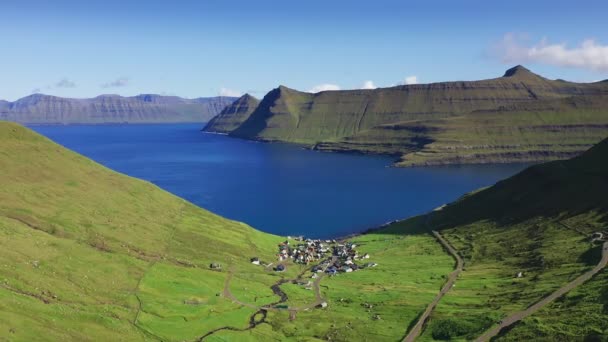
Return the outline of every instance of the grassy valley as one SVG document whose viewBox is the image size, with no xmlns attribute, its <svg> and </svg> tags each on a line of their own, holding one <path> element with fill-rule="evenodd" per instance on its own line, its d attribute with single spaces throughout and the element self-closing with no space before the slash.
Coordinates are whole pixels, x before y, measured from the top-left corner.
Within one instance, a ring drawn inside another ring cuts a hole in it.
<svg viewBox="0 0 608 342">
<path fill-rule="evenodd" d="M 248 331 L 250 319 L 262 306 L 280 301 L 270 288 L 283 278 L 292 279 L 301 274 L 310 278 L 308 268 L 291 263 L 283 273 L 248 262 L 253 255 L 266 262 L 276 262 L 277 244 L 285 239 L 260 232 L 244 224 L 224 219 L 197 207 L 148 183 L 118 174 L 74 153 L 19 125 L 0 122 L 0 139 L 3 145 L 0 162 L 3 175 L 0 179 L 0 245 L 0 339 L 22 341 L 39 339 L 58 340 L 196 340 L 220 328 L 204 340 L 216 340 L 224 336 L 232 336 L 236 339 L 269 335 L 277 339 L 324 338 L 331 336 L 343 340 L 356 335 L 375 339 L 380 332 L 386 340 L 399 339 L 420 310 L 431 300 L 452 265 L 452 260 L 430 236 L 400 236 L 370 235 L 358 238 L 362 249 L 367 250 L 378 267 L 321 281 L 321 294 L 329 304 L 328 308 L 298 312 L 296 321 L 289 321 L 289 310 L 270 310 L 265 323 Z M 289 284 L 283 290 L 290 296 L 286 306 L 299 306 L 314 300 L 314 292 Z M 222 294 L 229 276 L 232 295 L 248 305 L 239 304 Z M 369 319 L 375 315 L 382 317 L 370 326 Z M 210 264 L 221 264 L 221 270 L 210 269 Z"/>
<path fill-rule="evenodd" d="M 263 233 L 244 224 L 224 219 L 174 196 L 146 182 L 121 175 L 76 154 L 17 124 L 0 123 L 0 138 L 4 147 L 0 155 L 1 178 L 0 197 L 0 340 L 142 340 L 203 341 L 284 340 L 393 341 L 403 339 L 436 296 L 456 263 L 429 231 L 437 229 L 465 260 L 464 270 L 424 324 L 419 340 L 475 339 L 510 314 L 525 309 L 594 266 L 599 260 L 601 244 L 590 240 L 592 233 L 605 230 L 607 208 L 606 191 L 608 140 L 575 159 L 534 166 L 494 186 L 470 194 L 427 215 L 415 217 L 348 240 L 362 253 L 368 253 L 375 266 L 333 276 L 320 273 L 315 279 L 309 266 L 285 260 L 286 271 L 276 272 L 278 244 L 286 238 Z M 591 280 L 498 335 L 498 340 L 519 340 L 539 336 L 547 340 L 567 340 L 606 335 L 605 270 Z M 258 257 L 263 265 L 253 265 L 249 258 Z M 312 307 L 324 301 L 327 307 Z"/>
</svg>

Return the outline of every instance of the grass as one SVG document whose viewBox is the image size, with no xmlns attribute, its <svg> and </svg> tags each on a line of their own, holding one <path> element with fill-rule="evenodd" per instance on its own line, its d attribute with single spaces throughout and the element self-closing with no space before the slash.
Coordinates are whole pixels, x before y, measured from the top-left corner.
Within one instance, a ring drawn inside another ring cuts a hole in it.
<svg viewBox="0 0 608 342">
<path fill-rule="evenodd" d="M 383 234 L 369 234 L 353 239 L 360 251 L 371 254 L 370 262 L 376 262 L 379 266 L 347 274 L 341 274 L 321 281 L 321 290 L 329 305 L 324 309 L 299 312 L 295 321 L 289 321 L 287 312 L 270 312 L 268 320 L 274 331 L 291 338 L 311 337 L 323 340 L 329 339 L 344 341 L 351 340 L 388 341 L 398 340 L 403 337 L 407 328 L 434 297 L 445 280 L 445 275 L 451 271 L 454 263 L 453 259 L 443 251 L 441 247 L 430 234 L 423 234 L 400 237 Z M 313 293 L 296 285 L 283 285 L 282 287 L 290 296 L 289 303 L 300 304 L 313 297 Z M 230 333 L 230 335 L 245 336 L 251 333 Z M 293 294 L 295 301 L 290 301 Z"/>
<path fill-rule="evenodd" d="M 0 135 L 3 145 L 0 160 L 3 176 L 0 180 L 0 214 L 1 242 L 0 255 L 2 290 L 13 302 L 12 309 L 3 308 L 2 315 L 11 312 L 11 320 L 2 320 L 0 334 L 22 340 L 31 334 L 45 335 L 47 330 L 54 330 L 50 322 L 58 320 L 67 328 L 50 337 L 86 340 L 85 333 L 100 330 L 96 336 L 105 339 L 139 339 L 152 336 L 193 338 L 218 324 L 234 324 L 246 325 L 253 310 L 244 310 L 225 299 L 216 296 L 222 289 L 227 273 L 208 270 L 209 263 L 220 262 L 225 269 L 232 267 L 237 271 L 250 269 L 249 259 L 253 254 L 269 260 L 280 238 L 257 231 L 241 223 L 227 220 L 196 207 L 148 183 L 118 174 L 65 149 L 16 124 L 0 123 Z M 250 287 L 263 288 L 257 281 L 270 283 L 270 279 L 253 279 Z M 45 310 L 32 309 L 31 302 L 39 302 Z M 4 322 L 29 322 L 20 328 Z M 71 312 L 76 310 L 83 313 L 60 316 L 57 312 Z M 191 301 L 201 301 L 200 305 L 186 304 Z M 120 330 L 107 328 L 114 325 L 121 326 Z M 31 316 L 36 317 L 36 323 L 31 322 Z M 97 329 L 85 329 L 92 324 Z"/>
<path fill-rule="evenodd" d="M 240 305 L 222 295 L 229 274 L 233 274 L 229 287 L 234 296 L 244 303 L 260 306 L 279 301 L 269 287 L 282 279 L 309 278 L 308 267 L 287 263 L 287 271 L 280 273 L 248 262 L 253 255 L 265 262 L 275 262 L 276 245 L 285 238 L 262 233 L 244 224 L 219 217 L 145 182 L 115 173 L 16 124 L 0 123 L 0 168 L 3 172 L 0 182 L 0 340 L 119 340 L 154 340 L 193 341 L 217 329 L 207 340 L 214 341 L 280 340 L 399 341 L 439 291 L 455 263 L 428 231 L 437 228 L 465 259 L 465 268 L 452 290 L 438 303 L 419 340 L 472 340 L 508 314 L 527 307 L 592 267 L 598 261 L 599 251 L 587 238 L 594 232 L 605 229 L 607 208 L 608 141 L 603 143 L 575 159 L 532 167 L 509 179 L 466 196 L 427 217 L 419 216 L 352 239 L 361 253 L 367 253 L 378 266 L 321 280 L 321 293 L 328 303 L 328 308 L 299 311 L 293 321 L 288 311 L 269 311 L 265 322 L 249 330 L 250 318 L 258 308 Z M 500 339 L 517 340 L 538 337 L 553 340 L 593 338 L 606 334 L 608 313 L 605 292 L 607 277 L 606 271 L 505 333 Z M 295 284 L 283 284 L 291 308 L 312 302 L 314 293 Z M 221 263 L 222 270 L 210 270 L 210 263 Z"/>
<path fill-rule="evenodd" d="M 496 341 L 517 341 L 533 339 L 552 341 L 571 341 L 575 340 L 596 341 L 605 340 L 608 335 L 608 292 L 605 287 L 608 282 L 608 272 L 604 270 L 587 283 L 567 294 L 545 308 L 518 324 L 506 334 L 499 337 Z"/>
<path fill-rule="evenodd" d="M 255 255 L 265 262 L 274 262 L 278 244 L 283 238 L 259 232 L 244 224 L 225 219 L 199 208 L 148 183 L 116 173 L 68 150 L 16 124 L 0 123 L 0 140 L 4 146 L 0 154 L 0 168 L 4 171 L 0 181 L 0 297 L 0 339 L 29 340 L 41 335 L 53 340 L 194 340 L 217 328 L 245 329 L 256 309 L 236 304 L 221 295 L 229 272 L 234 273 L 229 289 L 240 301 L 261 306 L 279 301 L 269 287 L 284 277 L 291 279 L 302 273 L 310 276 L 305 267 L 289 263 L 286 272 L 278 273 L 250 263 L 249 259 Z M 302 312 L 291 322 L 286 312 L 270 312 L 266 324 L 249 331 L 219 331 L 212 339 L 222 336 L 253 339 L 268 335 L 276 339 L 304 339 L 314 336 L 344 339 L 359 334 L 369 339 L 398 339 L 436 292 L 454 263 L 431 236 L 423 234 L 406 237 L 372 234 L 355 239 L 379 266 L 321 281 L 322 293 L 330 303 L 329 309 Z M 287 305 L 304 304 L 314 298 L 314 293 L 294 285 L 282 285 L 291 298 Z M 220 263 L 223 268 L 218 271 L 209 269 L 210 263 Z M 382 319 L 368 321 L 378 314 Z M 372 304 L 374 308 L 365 308 L 364 303 Z"/>
</svg>

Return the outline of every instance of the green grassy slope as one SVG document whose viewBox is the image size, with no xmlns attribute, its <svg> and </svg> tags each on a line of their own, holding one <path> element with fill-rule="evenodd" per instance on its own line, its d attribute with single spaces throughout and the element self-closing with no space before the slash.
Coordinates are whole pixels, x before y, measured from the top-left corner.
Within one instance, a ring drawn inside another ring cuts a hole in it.
<svg viewBox="0 0 608 342">
<path fill-rule="evenodd" d="M 599 259 L 598 244 L 588 240 L 593 232 L 606 230 L 608 209 L 608 139 L 577 158 L 535 166 L 492 187 L 470 194 L 432 214 L 403 221 L 378 231 L 351 239 L 361 252 L 369 253 L 376 267 L 321 280 L 320 289 L 329 306 L 290 314 L 288 310 L 268 311 L 265 323 L 248 330 L 250 319 L 259 306 L 279 300 L 269 287 L 282 279 L 309 278 L 308 268 L 290 263 L 283 274 L 248 263 L 251 256 L 273 263 L 280 238 L 207 212 L 148 183 L 119 174 L 78 155 L 19 125 L 0 122 L 0 171 L 0 340 L 151 340 L 194 341 L 210 333 L 208 341 L 280 340 L 399 341 L 438 292 L 455 263 L 427 231 L 438 228 L 465 259 L 465 268 L 454 287 L 437 306 L 419 340 L 473 339 L 508 314 L 523 309 L 592 267 Z M 608 335 L 608 313 L 605 309 L 606 270 L 591 281 L 522 322 L 499 338 L 509 340 L 540 338 L 547 340 L 573 340 Z M 280 287 L 290 297 L 284 304 L 292 309 L 315 301 L 314 293 L 292 283 Z M 246 305 L 237 304 L 222 294 L 228 279 L 231 293 Z M 223 265 L 221 272 L 208 269 L 213 261 Z"/>
<path fill-rule="evenodd" d="M 239 127 L 242 122 L 246 121 L 257 107 L 260 101 L 248 94 L 245 94 L 226 107 L 216 116 L 210 120 L 203 130 L 209 132 L 228 133 Z"/>
<path fill-rule="evenodd" d="M 605 195 L 608 190 L 608 139 L 578 157 L 567 161 L 558 161 L 532 167 L 492 187 L 467 196 L 430 215 L 429 226 L 440 230 L 465 259 L 465 268 L 455 286 L 439 304 L 427 325 L 420 340 L 451 339 L 473 339 L 510 313 L 524 309 L 594 266 L 599 260 L 601 245 L 590 242 L 590 236 L 596 231 L 606 231 L 608 214 L 608 200 Z M 575 340 L 598 334 L 608 337 L 608 311 L 601 309 L 603 290 L 608 284 L 605 276 L 601 275 L 560 301 L 534 315 L 500 338 L 511 340 L 520 340 L 534 337 L 546 340 Z M 577 313 L 589 312 L 589 320 L 583 324 Z M 400 234 L 407 230 L 395 226 L 389 233 Z M 515 276 L 520 272 L 524 273 L 522 279 Z"/>
<path fill-rule="evenodd" d="M 279 301 L 269 286 L 284 278 L 311 277 L 306 267 L 289 263 L 287 272 L 279 273 L 249 263 L 249 257 L 258 256 L 263 261 L 276 263 L 277 243 L 285 239 L 257 231 L 246 225 L 219 217 L 172 195 L 151 184 L 116 173 L 66 149 L 17 124 L 0 121 L 0 171 L 0 340 L 14 341 L 49 340 L 150 340 L 193 341 L 215 330 L 228 327 L 209 336 L 206 340 L 315 339 L 351 340 L 355 336 L 370 340 L 397 341 L 432 298 L 454 262 L 429 235 L 393 236 L 372 234 L 356 238 L 361 250 L 369 252 L 378 267 L 321 281 L 321 292 L 330 304 L 328 308 L 298 312 L 296 320 L 290 320 L 287 312 L 268 312 L 267 322 L 251 330 L 245 330 L 257 306 Z M 313 292 L 287 283 L 282 289 L 289 295 L 287 306 L 298 306 L 315 301 Z M 231 273 L 229 288 L 236 298 L 250 305 L 240 305 L 225 297 L 222 291 Z M 222 263 L 222 271 L 209 270 L 209 263 Z"/>
<path fill-rule="evenodd" d="M 159 189 L 151 184 L 115 173 L 48 140 L 16 124 L 0 123 L 0 139 L 3 148 L 0 154 L 0 293 L 0 337 L 21 340 L 49 339 L 92 340 L 133 340 L 155 336 L 177 340 L 194 338 L 217 326 L 231 322 L 245 325 L 252 310 L 243 308 L 216 296 L 224 282 L 225 274 L 208 270 L 208 265 L 215 261 L 239 270 L 252 254 L 270 258 L 278 238 L 255 230 L 243 224 L 221 218 Z M 274 281 L 273 279 L 242 279 L 243 283 L 255 288 Z M 201 305 L 185 305 L 187 300 L 200 301 Z"/>
<path fill-rule="evenodd" d="M 554 160 L 575 155 L 587 149 L 608 134 L 608 119 L 607 111 L 608 83 L 600 82 L 586 84 L 549 80 L 518 66 L 507 71 L 503 77 L 479 81 L 434 83 L 367 90 L 328 91 L 315 94 L 301 92 L 282 86 L 268 93 L 254 112 L 230 133 L 237 137 L 270 141 L 284 141 L 305 144 L 320 150 L 361 152 L 366 153 L 385 153 L 402 156 L 399 166 L 442 164 Z"/>
</svg>

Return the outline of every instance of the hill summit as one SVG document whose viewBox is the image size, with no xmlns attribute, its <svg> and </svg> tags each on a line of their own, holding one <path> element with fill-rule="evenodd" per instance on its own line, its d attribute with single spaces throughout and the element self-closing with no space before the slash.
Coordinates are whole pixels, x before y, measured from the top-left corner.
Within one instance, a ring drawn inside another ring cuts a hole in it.
<svg viewBox="0 0 608 342">
<path fill-rule="evenodd" d="M 333 91 L 311 94 L 280 86 L 267 94 L 253 111 L 249 105 L 245 115 L 232 117 L 229 128 L 217 129 L 209 125 L 206 130 L 227 133 L 241 138 L 265 141 L 282 141 L 302 144 L 318 150 L 389 154 L 399 158 L 397 166 L 545 161 L 572 157 L 587 149 L 608 135 L 608 82 L 576 83 L 559 80 L 550 80 L 534 73 L 519 64 L 507 70 L 502 77 L 477 81 L 460 81 L 410 85 L 385 88 Z"/>
</svg>

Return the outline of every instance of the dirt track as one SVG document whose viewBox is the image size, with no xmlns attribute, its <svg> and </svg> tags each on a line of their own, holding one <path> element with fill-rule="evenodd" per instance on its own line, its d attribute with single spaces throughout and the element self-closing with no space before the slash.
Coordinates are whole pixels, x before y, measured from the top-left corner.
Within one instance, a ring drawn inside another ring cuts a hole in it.
<svg viewBox="0 0 608 342">
<path fill-rule="evenodd" d="M 599 263 L 591 270 L 583 274 L 571 282 L 557 290 L 525 310 L 517 312 L 502 320 L 499 325 L 489 330 L 478 338 L 475 341 L 487 341 L 499 334 L 501 330 L 510 326 L 531 315 L 558 298 L 592 278 L 596 274 L 608 265 L 608 242 L 605 242 L 602 247 L 602 257 Z"/>
<path fill-rule="evenodd" d="M 438 303 L 442 298 L 453 286 L 458 276 L 461 272 L 463 268 L 463 261 L 454 248 L 443 238 L 439 232 L 433 230 L 433 234 L 442 245 L 456 260 L 456 269 L 448 275 L 448 280 L 434 299 L 427 307 L 414 326 L 403 340 L 405 342 L 412 342 L 419 336 L 425 323 Z"/>
</svg>

